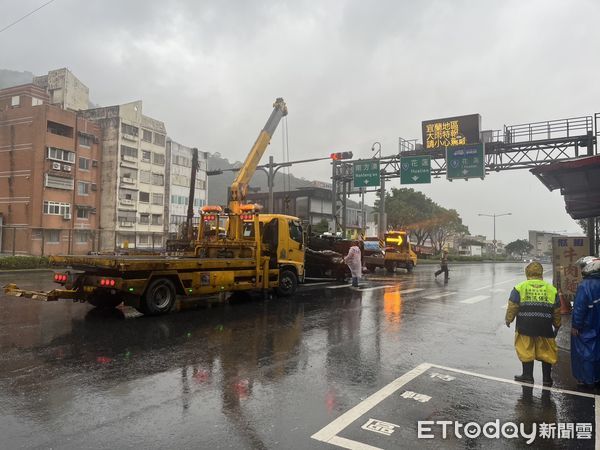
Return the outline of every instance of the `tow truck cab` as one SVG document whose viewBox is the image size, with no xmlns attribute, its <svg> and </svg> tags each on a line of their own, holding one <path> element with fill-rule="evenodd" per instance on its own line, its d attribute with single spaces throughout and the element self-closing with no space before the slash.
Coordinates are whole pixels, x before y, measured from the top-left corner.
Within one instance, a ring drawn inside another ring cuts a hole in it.
<svg viewBox="0 0 600 450">
<path fill-rule="evenodd" d="M 385 254 L 384 258 L 386 270 L 391 273 L 395 271 L 396 267 L 405 268 L 408 272 L 412 272 L 413 268 L 417 263 L 417 255 L 413 251 L 406 231 L 391 231 L 386 233 L 384 238 L 385 242 Z"/>
</svg>

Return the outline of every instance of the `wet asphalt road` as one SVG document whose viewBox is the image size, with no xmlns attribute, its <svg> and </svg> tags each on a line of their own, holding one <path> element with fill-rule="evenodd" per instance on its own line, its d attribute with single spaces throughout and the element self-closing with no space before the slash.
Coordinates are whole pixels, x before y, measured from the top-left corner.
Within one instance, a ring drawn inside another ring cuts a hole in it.
<svg viewBox="0 0 600 450">
<path fill-rule="evenodd" d="M 509 379 L 521 369 L 512 345 L 513 331 L 504 326 L 505 303 L 512 286 L 522 279 L 524 264 L 452 265 L 448 284 L 434 278 L 435 265 L 419 265 L 413 274 L 379 272 L 366 278 L 359 290 L 333 283 L 304 285 L 293 299 L 262 300 L 241 295 L 227 304 L 176 313 L 162 317 L 125 319 L 120 311 L 104 315 L 87 305 L 67 302 L 45 303 L 0 295 L 0 448 L 334 448 L 342 444 L 356 449 L 360 443 L 382 448 L 446 447 L 451 448 L 525 447 L 524 439 L 442 438 L 438 429 L 433 440 L 417 440 L 417 420 L 501 421 L 558 423 L 574 422 L 595 424 L 594 398 L 551 390 L 531 389 L 497 379 Z M 52 289 L 49 272 L 0 274 L 0 286 L 10 281 L 27 288 Z M 594 431 L 590 439 L 536 439 L 534 448 L 594 448 Z M 568 352 L 561 348 L 555 375 L 555 388 L 576 389 L 570 373 Z M 393 425 L 382 431 L 376 420 Z M 541 368 L 536 364 L 536 381 L 541 381 Z M 380 397 L 370 397 L 381 389 Z"/>
</svg>

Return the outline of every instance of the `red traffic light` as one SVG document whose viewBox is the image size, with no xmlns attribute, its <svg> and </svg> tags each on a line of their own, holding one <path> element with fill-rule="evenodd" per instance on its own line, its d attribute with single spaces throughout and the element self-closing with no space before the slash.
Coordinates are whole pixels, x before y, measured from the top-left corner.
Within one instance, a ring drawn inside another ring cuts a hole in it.
<svg viewBox="0 0 600 450">
<path fill-rule="evenodd" d="M 335 160 L 339 160 L 352 159 L 353 155 L 354 154 L 351 151 L 347 152 L 341 152 L 331 153 L 330 155 L 330 159 Z"/>
</svg>

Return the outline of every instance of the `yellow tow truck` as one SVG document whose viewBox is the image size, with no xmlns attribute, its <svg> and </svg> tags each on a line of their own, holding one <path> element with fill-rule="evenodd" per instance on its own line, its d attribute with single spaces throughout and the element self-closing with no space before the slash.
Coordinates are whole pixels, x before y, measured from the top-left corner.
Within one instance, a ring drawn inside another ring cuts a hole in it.
<svg viewBox="0 0 600 450">
<path fill-rule="evenodd" d="M 388 273 L 393 273 L 396 268 L 405 268 L 409 273 L 412 272 L 417 263 L 417 254 L 412 250 L 407 231 L 390 231 L 384 235 L 385 246 L 384 265 Z"/>
<path fill-rule="evenodd" d="M 172 310 L 178 295 L 181 299 L 208 296 L 223 292 L 257 290 L 265 292 L 275 290 L 280 296 L 291 296 L 304 277 L 304 243 L 299 218 L 276 214 L 260 215 L 258 206 L 244 204 L 250 180 L 279 122 L 287 113 L 287 106 L 281 97 L 275 101 L 273 111 L 254 144 L 231 187 L 228 208 L 224 211 L 218 206 L 206 206 L 202 208 L 198 231 L 188 250 L 177 256 L 109 256 L 99 255 L 77 256 L 71 255 L 50 257 L 51 265 L 61 269 L 54 274 L 54 279 L 61 287 L 48 292 L 20 290 L 14 283 L 4 286 L 5 292 L 10 295 L 49 301 L 68 299 L 89 303 L 97 307 L 114 308 L 122 302 L 148 315 L 166 314 Z M 224 223 L 228 223 L 226 235 L 212 232 Z"/>
</svg>

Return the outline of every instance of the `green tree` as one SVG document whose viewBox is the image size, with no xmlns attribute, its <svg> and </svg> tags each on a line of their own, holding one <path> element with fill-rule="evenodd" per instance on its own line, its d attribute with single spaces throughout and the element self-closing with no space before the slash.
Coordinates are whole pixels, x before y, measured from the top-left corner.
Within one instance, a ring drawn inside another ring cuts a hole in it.
<svg viewBox="0 0 600 450">
<path fill-rule="evenodd" d="M 527 240 L 523 239 L 518 239 L 511 242 L 505 246 L 506 253 L 517 255 L 522 255 L 528 253 L 534 247 Z"/>
<path fill-rule="evenodd" d="M 437 208 L 427 227 L 429 231 L 429 235 L 432 243 L 432 245 L 437 252 L 441 252 L 448 242 L 450 237 L 459 234 L 469 234 L 468 227 L 464 225 L 457 211 L 453 209 L 446 209 L 437 205 Z"/>
</svg>

